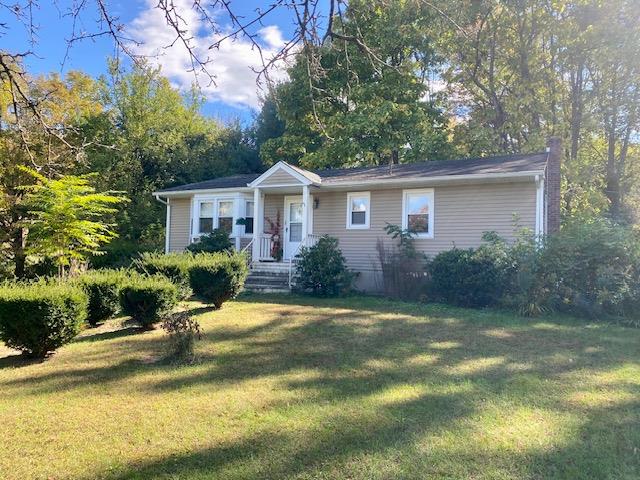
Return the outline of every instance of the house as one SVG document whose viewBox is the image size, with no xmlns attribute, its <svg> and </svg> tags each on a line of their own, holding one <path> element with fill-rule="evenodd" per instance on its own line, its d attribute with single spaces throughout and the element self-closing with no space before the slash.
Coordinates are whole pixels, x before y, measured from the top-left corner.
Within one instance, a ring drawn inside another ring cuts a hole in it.
<svg viewBox="0 0 640 480">
<path fill-rule="evenodd" d="M 269 278 L 282 280 L 291 272 L 293 260 L 302 246 L 313 244 L 322 234 L 336 237 L 350 268 L 360 272 L 358 287 L 367 291 L 380 288 L 376 246 L 377 239 L 386 237 L 383 227 L 389 222 L 416 231 L 416 247 L 429 256 L 455 246 L 463 248 L 480 246 L 483 232 L 495 231 L 506 239 L 513 239 L 516 233 L 515 218 L 519 227 L 529 228 L 534 235 L 540 236 L 559 228 L 560 142 L 554 138 L 546 152 L 540 153 L 357 168 L 309 171 L 281 161 L 261 174 L 238 175 L 169 188 L 154 193 L 155 197 L 166 204 L 166 252 L 178 252 L 214 228 L 227 229 L 237 249 L 247 251 L 252 261 L 252 272 L 269 284 Z M 236 223 L 239 218 L 245 218 L 244 225 Z M 281 226 L 274 225 L 279 217 Z"/>
</svg>

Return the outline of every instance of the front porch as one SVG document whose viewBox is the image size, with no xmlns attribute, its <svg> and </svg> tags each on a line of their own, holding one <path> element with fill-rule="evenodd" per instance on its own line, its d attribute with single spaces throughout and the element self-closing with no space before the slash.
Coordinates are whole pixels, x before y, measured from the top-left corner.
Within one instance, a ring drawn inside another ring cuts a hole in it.
<svg viewBox="0 0 640 480">
<path fill-rule="evenodd" d="M 243 249 L 251 254 L 252 264 L 265 263 L 281 263 L 289 268 L 302 248 L 314 244 L 317 238 L 313 233 L 313 210 L 314 202 L 312 190 L 316 188 L 318 179 L 309 176 L 309 172 L 300 171 L 282 162 L 275 165 L 264 174 L 248 185 L 253 191 L 253 206 L 254 212 L 252 240 Z"/>
</svg>

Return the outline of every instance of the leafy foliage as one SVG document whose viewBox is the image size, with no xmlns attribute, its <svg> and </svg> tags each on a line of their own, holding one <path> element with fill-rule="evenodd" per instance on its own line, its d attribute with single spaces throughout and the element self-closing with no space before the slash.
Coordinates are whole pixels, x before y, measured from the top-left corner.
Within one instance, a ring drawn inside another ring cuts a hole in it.
<svg viewBox="0 0 640 480">
<path fill-rule="evenodd" d="M 477 249 L 460 249 L 456 248 L 442 252 L 435 256 L 429 264 L 430 281 L 429 292 L 434 298 L 444 302 L 467 307 L 482 307 L 496 305 L 501 299 L 505 286 L 504 265 L 493 255 L 491 250 L 481 247 Z"/>
<path fill-rule="evenodd" d="M 533 283 L 528 294 L 528 299 L 535 295 L 538 302 L 549 308 L 595 318 L 612 315 L 632 318 L 637 315 L 637 309 L 640 305 L 640 244 L 637 233 L 626 228 L 617 226 L 605 221 L 598 221 L 590 223 L 575 223 L 565 226 L 560 233 L 547 239 L 536 260 L 537 281 Z"/>
<path fill-rule="evenodd" d="M 178 289 L 180 298 L 185 299 L 189 297 L 192 293 L 189 282 L 189 269 L 194 263 L 194 256 L 188 253 L 172 253 L 168 254 L 152 253 L 147 253 L 140 254 L 140 257 L 133 262 L 133 268 L 137 271 L 149 275 L 163 275 L 176 285 Z"/>
<path fill-rule="evenodd" d="M 80 331 L 87 314 L 87 297 L 80 288 L 68 284 L 38 282 L 40 283 L 7 283 L 0 286 L 0 340 L 10 347 L 20 350 L 30 357 L 43 358 L 63 345 L 69 343 Z"/>
<path fill-rule="evenodd" d="M 135 275 L 130 277 L 120 292 L 120 302 L 123 313 L 129 315 L 145 329 L 153 328 L 153 325 L 165 319 L 176 305 L 178 300 L 178 289 L 171 281 L 162 275 L 150 276 Z"/>
<path fill-rule="evenodd" d="M 101 322 L 114 316 L 119 310 L 120 306 L 119 299 L 120 291 L 127 278 L 127 274 L 123 271 L 119 270 L 97 270 L 84 273 L 79 277 L 78 282 L 85 292 L 88 298 L 88 310 L 87 320 L 90 325 L 95 326 Z"/>
<path fill-rule="evenodd" d="M 383 288 L 385 296 L 407 300 L 418 300 L 424 296 L 425 284 L 428 278 L 425 269 L 425 256 L 418 252 L 415 246 L 415 233 L 409 230 L 403 229 L 399 226 L 387 223 L 383 229 L 392 239 L 397 241 L 397 245 L 388 245 L 381 239 L 377 239 L 376 248 L 382 273 Z"/>
<path fill-rule="evenodd" d="M 426 73 L 438 63 L 429 24 L 433 19 L 432 11 L 415 2 L 395 2 L 392 8 L 375 2 L 358 0 L 350 1 L 345 15 L 334 17 L 334 30 L 347 37 L 361 37 L 367 49 L 350 42 L 331 41 L 314 51 L 319 60 L 317 65 L 310 63 L 307 55 L 300 55 L 288 71 L 290 80 L 278 86 L 275 93 L 279 116 L 286 123 L 284 136 L 266 141 L 260 153 L 268 164 L 284 159 L 314 168 L 408 162 L 430 158 L 448 158 L 452 153 L 446 134 L 446 121 L 436 97 L 427 95 Z"/>
<path fill-rule="evenodd" d="M 187 311 L 181 311 L 169 316 L 163 321 L 162 326 L 169 336 L 170 340 L 170 358 L 180 363 L 193 363 L 195 360 L 195 354 L 194 349 L 196 340 L 201 339 L 202 335 L 199 323 Z"/>
<path fill-rule="evenodd" d="M 201 236 L 197 242 L 190 244 L 187 248 L 188 251 L 195 253 L 205 252 L 210 253 L 230 251 L 234 248 L 230 238 L 229 233 L 225 230 L 220 228 L 216 228 L 211 233 Z"/>
<path fill-rule="evenodd" d="M 125 197 L 111 193 L 97 193 L 89 182 L 89 176 L 66 176 L 52 180 L 32 170 L 29 172 L 38 179 L 40 183 L 27 187 L 28 193 L 25 200 L 25 204 L 32 217 L 27 221 L 30 244 L 26 252 L 51 258 L 58 264 L 61 274 L 79 262 L 84 262 L 88 256 L 99 254 L 101 246 L 117 236 L 111 225 L 105 223 L 105 217 L 116 212 L 115 206 L 125 201 Z"/>
<path fill-rule="evenodd" d="M 217 253 L 213 254 L 200 254 L 196 256 L 194 262 L 189 271 L 190 284 L 196 296 L 219 309 L 224 302 L 236 296 L 241 290 L 248 274 L 247 260 L 244 254 L 238 253 Z"/>
<path fill-rule="evenodd" d="M 299 254 L 299 259 L 296 265 L 297 278 L 297 288 L 304 292 L 319 296 L 335 296 L 343 294 L 349 291 L 355 278 L 355 274 L 347 269 L 345 258 L 340 251 L 337 238 L 323 236 L 312 247 L 302 247 Z"/>
</svg>

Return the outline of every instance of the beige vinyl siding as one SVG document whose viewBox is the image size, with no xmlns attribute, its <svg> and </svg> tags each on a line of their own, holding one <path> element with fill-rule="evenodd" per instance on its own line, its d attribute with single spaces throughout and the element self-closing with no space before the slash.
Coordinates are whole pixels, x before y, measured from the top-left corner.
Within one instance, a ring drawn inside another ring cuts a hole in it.
<svg viewBox="0 0 640 480">
<path fill-rule="evenodd" d="M 464 248 L 480 246 L 483 232 L 493 230 L 510 241 L 514 238 L 513 215 L 519 216 L 518 226 L 534 229 L 535 225 L 536 201 L 536 188 L 534 182 L 518 182 L 434 187 L 434 239 L 416 239 L 416 245 L 419 250 L 431 256 L 455 246 Z M 347 192 L 315 192 L 314 196 L 319 199 L 319 207 L 314 210 L 313 233 L 319 235 L 326 234 L 339 238 L 340 246 L 350 268 L 361 271 L 379 269 L 376 250 L 376 239 L 390 240 L 383 230 L 386 223 L 402 225 L 402 188 L 381 190 L 371 190 L 370 228 L 362 230 L 346 230 Z M 367 191 L 366 188 L 352 191 Z"/>
<path fill-rule="evenodd" d="M 170 215 L 170 223 L 169 252 L 179 252 L 184 250 L 190 243 L 191 204 L 191 198 L 172 198 L 170 201 L 171 210 Z"/>
<path fill-rule="evenodd" d="M 271 219 L 275 224 L 277 215 L 279 211 L 280 217 L 280 223 L 281 227 L 280 232 L 282 238 L 282 230 L 284 223 L 284 195 L 280 194 L 272 195 L 266 194 L 264 198 L 264 224 L 263 226 L 265 231 L 269 230 L 269 225 L 267 218 Z"/>
<path fill-rule="evenodd" d="M 290 174 L 281 169 L 276 171 L 270 176 L 260 183 L 260 186 L 281 185 L 299 185 L 302 183 Z"/>
</svg>

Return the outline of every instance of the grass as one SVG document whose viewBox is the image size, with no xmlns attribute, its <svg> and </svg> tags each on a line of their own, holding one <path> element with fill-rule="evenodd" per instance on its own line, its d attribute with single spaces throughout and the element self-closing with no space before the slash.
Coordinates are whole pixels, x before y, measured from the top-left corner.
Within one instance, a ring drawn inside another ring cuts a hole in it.
<svg viewBox="0 0 640 480">
<path fill-rule="evenodd" d="M 84 335 L 43 363 L 25 364 L 6 349 L 0 356 L 0 479 L 15 479 L 388 479 L 392 478 L 493 479 L 638 479 L 640 468 L 640 330 L 584 323 L 562 318 L 526 320 L 499 313 L 397 303 L 371 298 L 312 300 L 306 298 L 245 296 L 215 312 L 195 303 L 189 304 L 206 334 L 197 347 L 199 363 L 180 367 L 162 361 L 167 341 L 162 331 L 140 333 L 130 329 L 118 330 L 118 320 Z"/>
</svg>

